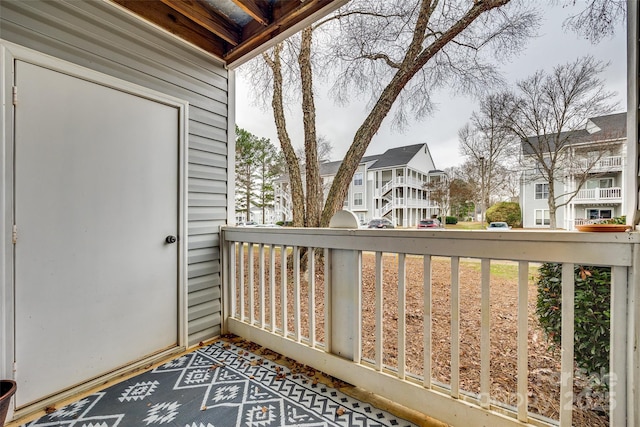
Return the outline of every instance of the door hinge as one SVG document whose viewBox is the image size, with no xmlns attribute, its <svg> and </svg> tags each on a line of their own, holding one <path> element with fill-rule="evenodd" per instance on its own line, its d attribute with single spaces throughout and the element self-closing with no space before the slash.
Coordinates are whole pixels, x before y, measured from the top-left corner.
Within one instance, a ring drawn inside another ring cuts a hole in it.
<svg viewBox="0 0 640 427">
<path fill-rule="evenodd" d="M 17 240 L 17 225 L 14 224 L 13 226 L 12 233 L 12 240 L 13 244 L 16 244 Z"/>
<path fill-rule="evenodd" d="M 18 101 L 18 91 L 17 86 L 13 86 L 12 89 L 12 102 L 14 106 L 16 106 Z"/>
</svg>

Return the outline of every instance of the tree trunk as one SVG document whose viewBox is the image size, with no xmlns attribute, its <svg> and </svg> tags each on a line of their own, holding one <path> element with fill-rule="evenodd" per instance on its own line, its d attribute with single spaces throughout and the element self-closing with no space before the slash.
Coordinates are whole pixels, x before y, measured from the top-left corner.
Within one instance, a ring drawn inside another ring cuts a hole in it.
<svg viewBox="0 0 640 427">
<path fill-rule="evenodd" d="M 251 165 L 247 164 L 246 169 L 246 175 L 248 179 L 246 186 L 245 203 L 246 201 L 246 213 L 245 222 L 247 222 L 251 220 L 250 216 L 251 196 Z"/>
<path fill-rule="evenodd" d="M 293 209 L 293 226 L 298 227 L 303 227 L 305 215 L 304 194 L 299 166 L 299 162 L 291 143 L 286 127 L 286 121 L 284 112 L 283 101 L 282 76 L 280 54 L 283 45 L 279 44 L 274 47 L 274 54 L 273 59 L 264 53 L 263 57 L 271 69 L 273 74 L 273 90 L 272 105 L 277 132 L 278 136 L 285 159 L 290 180 Z"/>
<path fill-rule="evenodd" d="M 428 23 L 431 12 L 431 2 L 423 0 L 415 27 L 412 42 L 399 69 L 382 92 L 375 105 L 356 133 L 352 143 L 335 177 L 323 210 L 320 223 L 321 227 L 326 227 L 334 213 L 341 209 L 352 178 L 369 144 L 393 105 L 402 90 L 418 71 L 445 46 L 472 23 L 483 13 L 491 9 L 502 6 L 511 0 L 485 0 L 475 2 L 469 11 L 430 45 L 423 49 L 424 34 L 428 27 Z"/>
<path fill-rule="evenodd" d="M 304 133 L 305 161 L 306 175 L 306 210 L 305 227 L 318 227 L 320 223 L 320 210 L 322 205 L 323 199 L 319 169 L 316 128 L 316 113 L 313 92 L 313 80 L 311 59 L 312 31 L 311 27 L 307 27 L 302 31 L 301 46 L 298 61 L 300 68 L 300 72 L 302 88 L 302 102 Z"/>
<path fill-rule="evenodd" d="M 556 211 L 557 211 L 555 195 L 553 176 L 550 176 L 549 184 L 548 205 L 549 209 L 550 225 L 550 229 L 554 230 L 557 229 Z M 544 214 L 542 220 L 544 223 Z"/>
</svg>

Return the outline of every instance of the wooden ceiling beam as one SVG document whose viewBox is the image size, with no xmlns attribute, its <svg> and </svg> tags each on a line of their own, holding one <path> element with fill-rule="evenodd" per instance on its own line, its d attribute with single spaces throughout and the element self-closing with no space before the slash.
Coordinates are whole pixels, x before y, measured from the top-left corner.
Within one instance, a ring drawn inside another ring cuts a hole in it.
<svg viewBox="0 0 640 427">
<path fill-rule="evenodd" d="M 268 26 L 271 20 L 269 11 L 270 9 L 269 5 L 263 0 L 232 0 L 233 2 L 262 26 Z"/>
<path fill-rule="evenodd" d="M 242 43 L 228 51 L 224 58 L 227 63 L 232 63 L 300 23 L 317 12 L 334 3 L 338 6 L 346 2 L 343 0 L 306 0 L 302 2 L 299 0 L 291 0 L 289 1 L 277 2 L 273 11 L 273 21 L 266 27 L 261 26 L 257 22 L 253 21 L 247 24 L 243 30 Z"/>
<path fill-rule="evenodd" d="M 111 0 L 118 4 L 180 38 L 197 46 L 223 59 L 228 47 L 220 38 L 214 38 L 209 31 L 191 21 L 186 17 L 181 14 L 176 13 L 175 10 L 159 2 L 132 0 Z"/>
<path fill-rule="evenodd" d="M 161 2 L 219 37 L 233 46 L 237 46 L 241 41 L 241 29 L 231 24 L 231 22 L 220 15 L 215 11 L 207 8 L 202 4 L 194 0 L 161 0 Z"/>
</svg>

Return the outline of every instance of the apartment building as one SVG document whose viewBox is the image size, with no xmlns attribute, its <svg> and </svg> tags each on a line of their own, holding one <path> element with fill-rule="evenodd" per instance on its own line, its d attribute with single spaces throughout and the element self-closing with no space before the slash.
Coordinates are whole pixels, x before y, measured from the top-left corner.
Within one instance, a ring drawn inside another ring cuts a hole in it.
<svg viewBox="0 0 640 427">
<path fill-rule="evenodd" d="M 432 158 L 426 143 L 422 143 L 389 149 L 382 154 L 363 157 L 351 181 L 347 196 L 344 202 L 344 209 L 353 211 L 363 224 L 371 219 L 385 217 L 400 227 L 414 227 L 420 219 L 429 218 L 434 215 L 444 214 L 436 201 L 430 199 L 430 184 L 446 181 L 447 177 L 444 172 L 436 169 Z M 292 219 L 291 200 L 288 177 L 284 176 L 275 182 L 275 215 L 278 220 L 288 220 Z M 320 168 L 325 200 L 341 161 L 321 163 Z"/>
<path fill-rule="evenodd" d="M 566 135 L 568 143 L 565 149 L 570 151 L 564 156 L 567 160 L 563 165 L 563 169 L 554 185 L 555 193 L 559 198 L 558 204 L 565 204 L 557 209 L 556 214 L 557 227 L 569 230 L 574 230 L 576 225 L 601 222 L 611 218 L 624 215 L 625 209 L 623 194 L 626 159 L 626 112 L 588 118 L 583 129 L 570 132 Z M 526 144 L 522 144 L 525 161 L 529 157 L 529 166 L 522 174 L 520 201 L 523 217 L 523 226 L 534 228 L 549 228 L 549 209 L 548 204 L 549 184 L 540 176 L 531 153 L 527 153 Z M 587 180 L 580 185 L 585 172 Z"/>
</svg>

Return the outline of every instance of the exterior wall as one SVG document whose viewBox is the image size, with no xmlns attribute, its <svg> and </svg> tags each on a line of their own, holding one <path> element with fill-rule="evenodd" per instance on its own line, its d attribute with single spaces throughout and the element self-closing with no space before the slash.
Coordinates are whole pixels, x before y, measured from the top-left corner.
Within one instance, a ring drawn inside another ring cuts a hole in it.
<svg viewBox="0 0 640 427">
<path fill-rule="evenodd" d="M 557 211 L 557 227 L 569 230 L 575 229 L 576 220 L 588 219 L 585 213 L 587 209 L 611 209 L 613 217 L 624 215 L 626 208 L 624 204 L 624 171 L 627 167 L 625 163 L 626 155 L 626 144 L 621 143 L 610 150 L 607 156 L 602 157 L 602 166 L 595 166 L 592 170 L 594 179 L 612 178 L 612 187 L 619 189 L 619 197 L 603 200 L 587 200 L 576 197 L 567 205 L 559 207 Z M 548 209 L 546 200 L 535 200 L 535 183 L 544 183 L 544 180 L 533 180 L 529 179 L 521 186 L 520 201 L 523 218 L 523 226 L 528 228 L 541 226 L 535 224 L 534 213 L 536 209 Z M 575 182 L 556 182 L 556 194 L 564 193 L 571 194 L 576 190 Z M 581 192 L 587 188 L 583 185 Z"/>
<path fill-rule="evenodd" d="M 228 123 L 228 73 L 215 59 L 134 18 L 111 4 L 99 1 L 86 2 L 72 1 L 26 1 L 3 0 L 0 6 L 0 26 L 2 39 L 189 102 L 188 120 L 188 204 L 187 209 L 188 231 L 188 345 L 220 335 L 221 327 L 221 299 L 219 247 L 219 227 L 227 221 L 227 171 L 228 161 L 227 130 L 234 125 Z"/>
<path fill-rule="evenodd" d="M 546 198 L 542 199 L 535 199 L 535 188 L 536 184 L 543 184 L 547 182 L 542 179 L 537 180 L 533 180 L 524 184 L 520 196 L 520 202 L 523 220 L 523 227 L 528 228 L 549 228 L 549 225 L 536 225 L 535 220 L 535 210 L 548 210 L 548 203 Z M 558 208 L 556 212 L 556 224 L 558 228 L 563 228 L 565 224 L 565 206 Z M 564 185 L 557 181 L 555 185 L 556 193 L 563 192 Z"/>
<path fill-rule="evenodd" d="M 424 171 L 426 174 L 428 171 L 436 169 L 432 158 L 425 143 L 425 148 L 418 151 L 414 157 L 408 162 L 407 166 L 412 169 L 419 171 Z"/>
</svg>

